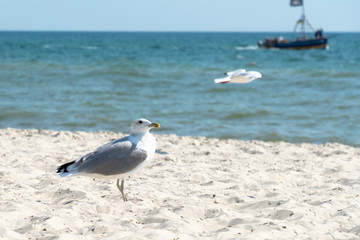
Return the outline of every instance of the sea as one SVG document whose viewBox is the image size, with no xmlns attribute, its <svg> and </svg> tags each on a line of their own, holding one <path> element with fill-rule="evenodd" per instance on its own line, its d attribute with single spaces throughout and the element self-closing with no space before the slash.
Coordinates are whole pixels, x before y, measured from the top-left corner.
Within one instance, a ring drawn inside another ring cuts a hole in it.
<svg viewBox="0 0 360 240">
<path fill-rule="evenodd" d="M 324 144 L 334 142 L 360 147 L 360 33 L 324 33 L 329 36 L 329 50 L 280 50 L 258 49 L 257 42 L 266 38 L 280 36 L 291 39 L 292 33 L 230 32 L 41 32 L 0 32 L 0 128 L 43 129 L 81 131 L 117 131 L 128 133 L 133 119 L 144 118 L 161 123 L 161 128 L 152 131 L 158 134 L 175 134 L 181 136 L 202 136 L 214 138 Z M 215 84 L 213 79 L 224 77 L 224 73 L 237 69 L 260 72 L 263 77 L 246 84 Z"/>
</svg>

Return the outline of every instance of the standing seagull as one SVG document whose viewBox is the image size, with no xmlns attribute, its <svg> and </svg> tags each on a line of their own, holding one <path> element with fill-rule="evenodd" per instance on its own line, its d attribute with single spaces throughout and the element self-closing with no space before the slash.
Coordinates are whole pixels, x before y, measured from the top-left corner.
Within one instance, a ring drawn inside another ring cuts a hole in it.
<svg viewBox="0 0 360 240">
<path fill-rule="evenodd" d="M 248 71 L 248 72 L 244 69 L 239 69 L 234 71 L 225 73 L 226 77 L 225 78 L 215 79 L 214 80 L 215 83 L 219 83 L 224 84 L 229 82 L 238 83 L 247 83 L 253 81 L 253 80 L 262 78 L 262 77 L 261 73 L 254 71 Z"/>
<path fill-rule="evenodd" d="M 74 175 L 87 175 L 91 177 L 102 178 L 117 178 L 117 186 L 121 193 L 124 201 L 128 201 L 123 192 L 124 188 L 124 178 L 149 163 L 155 154 L 156 146 L 156 141 L 153 135 L 148 131 L 152 128 L 160 128 L 160 123 L 152 123 L 148 120 L 144 119 L 138 119 L 131 124 L 131 134 L 128 136 L 111 142 L 101 146 L 94 151 L 87 154 L 71 162 L 62 165 L 57 168 L 57 172 L 62 177 Z M 119 184 L 119 179 L 122 179 L 120 186 Z"/>
</svg>

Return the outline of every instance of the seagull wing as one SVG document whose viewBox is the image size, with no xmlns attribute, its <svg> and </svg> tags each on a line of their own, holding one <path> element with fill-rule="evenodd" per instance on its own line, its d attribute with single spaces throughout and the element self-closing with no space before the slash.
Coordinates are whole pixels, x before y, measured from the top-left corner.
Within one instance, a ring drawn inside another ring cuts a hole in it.
<svg viewBox="0 0 360 240">
<path fill-rule="evenodd" d="M 230 77 L 233 77 L 242 73 L 246 72 L 246 70 L 244 69 L 239 69 L 237 70 L 236 70 L 229 72 L 226 73 L 224 74 Z"/>
<path fill-rule="evenodd" d="M 78 159 L 71 165 L 68 166 L 69 175 L 80 173 L 91 174 L 98 174 L 107 176 L 110 175 L 116 175 L 125 173 L 130 171 L 134 169 L 139 165 L 146 159 L 147 155 L 146 151 L 136 148 L 136 145 L 127 138 L 124 138 L 119 140 L 111 142 L 100 147 L 93 152 L 89 153 Z"/>
</svg>

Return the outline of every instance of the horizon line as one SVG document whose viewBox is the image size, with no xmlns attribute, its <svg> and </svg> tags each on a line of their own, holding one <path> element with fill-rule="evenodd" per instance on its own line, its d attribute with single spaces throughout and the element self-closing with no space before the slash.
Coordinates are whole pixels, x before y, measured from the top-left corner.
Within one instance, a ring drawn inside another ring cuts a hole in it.
<svg viewBox="0 0 360 240">
<path fill-rule="evenodd" d="M 192 30 L 4 30 L 0 29 L 0 32 L 82 32 L 86 33 L 84 32 L 113 33 L 293 33 L 293 31 L 281 31 L 283 30 L 271 31 L 267 30 L 265 31 L 257 30 L 251 31 L 247 30 L 241 31 L 220 31 Z M 360 31 L 341 31 L 337 30 L 339 31 L 326 31 L 324 32 L 333 33 L 360 33 Z"/>
</svg>

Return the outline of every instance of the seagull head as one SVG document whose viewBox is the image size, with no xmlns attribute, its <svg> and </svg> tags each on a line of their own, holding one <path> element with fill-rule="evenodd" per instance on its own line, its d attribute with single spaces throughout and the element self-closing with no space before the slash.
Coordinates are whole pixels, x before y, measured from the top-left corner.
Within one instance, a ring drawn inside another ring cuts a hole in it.
<svg viewBox="0 0 360 240">
<path fill-rule="evenodd" d="M 153 123 L 146 119 L 138 119 L 134 121 L 131 126 L 131 134 L 144 134 L 148 132 L 151 128 L 159 128 L 160 126 L 160 124 L 158 123 Z"/>
</svg>

